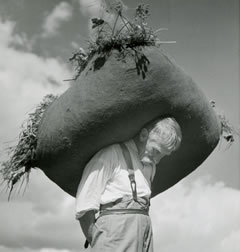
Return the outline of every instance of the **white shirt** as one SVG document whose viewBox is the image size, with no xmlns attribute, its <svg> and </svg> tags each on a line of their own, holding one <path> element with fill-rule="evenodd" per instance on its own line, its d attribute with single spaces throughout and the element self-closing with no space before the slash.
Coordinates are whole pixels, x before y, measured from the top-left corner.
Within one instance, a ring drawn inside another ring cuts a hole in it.
<svg viewBox="0 0 240 252">
<path fill-rule="evenodd" d="M 77 191 L 76 200 L 76 218 L 79 219 L 86 212 L 90 210 L 98 211 L 101 204 L 112 202 L 127 195 L 132 195 L 132 192 L 128 175 L 127 167 L 121 148 L 119 144 L 114 144 L 99 151 L 88 163 L 85 168 Z M 137 148 L 133 140 L 131 140 L 125 143 L 129 150 L 132 160 L 137 188 L 137 197 L 146 197 L 150 198 L 151 192 L 151 182 L 154 175 L 156 167 L 152 166 L 143 167 L 143 164 L 140 162 Z"/>
</svg>

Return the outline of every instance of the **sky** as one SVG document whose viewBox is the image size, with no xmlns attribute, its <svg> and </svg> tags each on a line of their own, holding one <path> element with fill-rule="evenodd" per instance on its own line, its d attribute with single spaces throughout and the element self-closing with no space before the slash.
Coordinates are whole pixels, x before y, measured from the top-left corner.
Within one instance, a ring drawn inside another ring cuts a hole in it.
<svg viewBox="0 0 240 252">
<path fill-rule="evenodd" d="M 1 161 L 7 158 L 6 147 L 16 142 L 21 125 L 28 115 L 47 93 L 62 94 L 71 84 L 65 81 L 75 74 L 68 60 L 74 51 L 80 47 L 86 47 L 89 34 L 89 18 L 96 16 L 99 12 L 100 0 L 71 0 L 67 1 L 55 0 L 0 0 L 0 139 Z M 172 188 L 152 199 L 150 213 L 153 225 L 155 251 L 170 252 L 180 251 L 191 252 L 236 252 L 240 251 L 240 174 L 239 137 L 229 149 L 222 141 L 203 164 L 195 171 Z M 240 122 L 239 49 L 239 0 L 146 0 L 141 2 L 150 4 L 150 17 L 148 23 L 156 30 L 160 28 L 169 28 L 158 35 L 163 40 L 173 40 L 177 43 L 161 46 L 195 81 L 209 99 L 215 101 L 219 110 L 223 111 L 230 122 L 238 129 Z M 10 201 L 7 200 L 8 193 L 1 188 L 0 201 L 0 252 L 68 252 L 83 251 L 84 238 L 78 223 L 74 217 L 74 198 L 68 195 L 46 177 L 40 169 L 32 170 L 29 183 L 24 194 L 23 190 L 13 195 Z M 131 16 L 139 2 L 135 0 L 129 1 L 125 0 L 127 15 Z"/>
</svg>

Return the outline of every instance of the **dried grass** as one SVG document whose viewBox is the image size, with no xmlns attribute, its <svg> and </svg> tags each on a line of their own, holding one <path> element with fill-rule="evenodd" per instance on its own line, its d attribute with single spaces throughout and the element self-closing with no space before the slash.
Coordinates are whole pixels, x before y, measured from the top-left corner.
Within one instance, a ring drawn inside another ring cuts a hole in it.
<svg viewBox="0 0 240 252">
<path fill-rule="evenodd" d="M 19 135 L 19 139 L 17 145 L 8 148 L 9 160 L 5 162 L 1 163 L 1 168 L 0 172 L 3 176 L 3 180 L 7 183 L 7 190 L 10 189 L 9 195 L 9 199 L 15 184 L 21 180 L 22 180 L 20 190 L 25 181 L 27 185 L 29 178 L 30 169 L 35 167 L 36 156 L 37 138 L 38 130 L 41 119 L 48 106 L 58 97 L 51 94 L 45 96 L 43 100 L 36 108 L 34 112 L 30 113 L 28 118 L 22 125 L 21 131 Z"/>
<path fill-rule="evenodd" d="M 210 101 L 210 102 L 216 113 L 220 122 L 221 128 L 221 134 L 220 145 L 224 139 L 225 142 L 226 140 L 227 145 L 227 149 L 233 144 L 236 138 L 240 136 L 240 132 L 234 127 L 226 117 L 225 113 L 223 111 L 219 111 L 216 107 L 216 105 L 215 101 Z"/>
</svg>

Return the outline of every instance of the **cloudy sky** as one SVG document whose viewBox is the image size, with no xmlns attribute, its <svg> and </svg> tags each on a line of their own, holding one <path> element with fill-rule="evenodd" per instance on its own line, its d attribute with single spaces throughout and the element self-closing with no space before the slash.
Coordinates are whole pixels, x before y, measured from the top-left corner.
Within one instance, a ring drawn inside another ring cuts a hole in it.
<svg viewBox="0 0 240 252">
<path fill-rule="evenodd" d="M 89 33 L 89 18 L 99 12 L 100 0 L 70 0 L 66 1 L 56 0 L 0 0 L 0 140 L 1 160 L 6 159 L 5 148 L 16 141 L 21 124 L 34 107 L 42 100 L 43 96 L 49 93 L 60 94 L 67 89 L 69 83 L 63 80 L 73 77 L 73 70 L 68 62 L 72 52 L 81 46 L 86 46 Z M 154 231 L 155 251 L 170 252 L 180 251 L 191 252 L 236 252 L 240 251 L 240 175 L 239 138 L 234 145 L 228 151 L 223 143 L 219 145 L 208 159 L 194 172 L 175 186 L 153 199 L 151 213 Z M 150 3 L 151 16 L 149 23 L 154 29 L 169 28 L 160 35 L 161 40 L 176 40 L 176 44 L 162 46 L 188 74 L 189 73 L 202 89 L 210 100 L 215 100 L 219 109 L 224 111 L 227 117 L 237 128 L 240 123 L 239 109 L 239 0 L 146 0 L 141 2 Z M 83 237 L 78 224 L 74 218 L 74 198 L 66 194 L 52 182 L 38 169 L 31 173 L 30 181 L 25 192 L 13 195 L 11 202 L 7 202 L 7 193 L 1 189 L 0 200 L 0 252 L 68 252 L 83 251 Z M 128 15 L 132 14 L 138 1 L 124 1 L 128 9 Z"/>
</svg>

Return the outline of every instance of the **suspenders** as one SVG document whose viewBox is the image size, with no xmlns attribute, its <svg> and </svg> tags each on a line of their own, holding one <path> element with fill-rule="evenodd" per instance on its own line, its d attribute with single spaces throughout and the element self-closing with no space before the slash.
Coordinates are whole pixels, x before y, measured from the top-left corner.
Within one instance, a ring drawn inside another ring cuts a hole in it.
<svg viewBox="0 0 240 252">
<path fill-rule="evenodd" d="M 137 201 L 137 191 L 135 178 L 133 165 L 129 150 L 128 149 L 124 143 L 120 143 L 121 148 L 123 153 L 124 158 L 127 165 L 127 169 L 129 174 L 128 176 L 130 181 L 131 188 L 134 201 Z"/>
<path fill-rule="evenodd" d="M 134 201 L 137 201 L 137 191 L 135 177 L 134 170 L 130 153 L 127 147 L 124 143 L 120 143 L 120 144 L 125 161 L 127 165 L 127 168 L 129 175 L 128 175 L 130 182 L 132 193 L 132 194 Z M 131 212 L 135 214 L 139 213 L 143 214 L 148 215 L 148 208 L 147 210 L 133 209 L 128 209 L 128 213 Z M 86 239 L 84 246 L 84 248 L 87 248 L 89 244 L 89 243 Z M 131 211 L 132 210 L 134 211 Z M 110 213 L 111 215 L 111 212 Z"/>
</svg>

